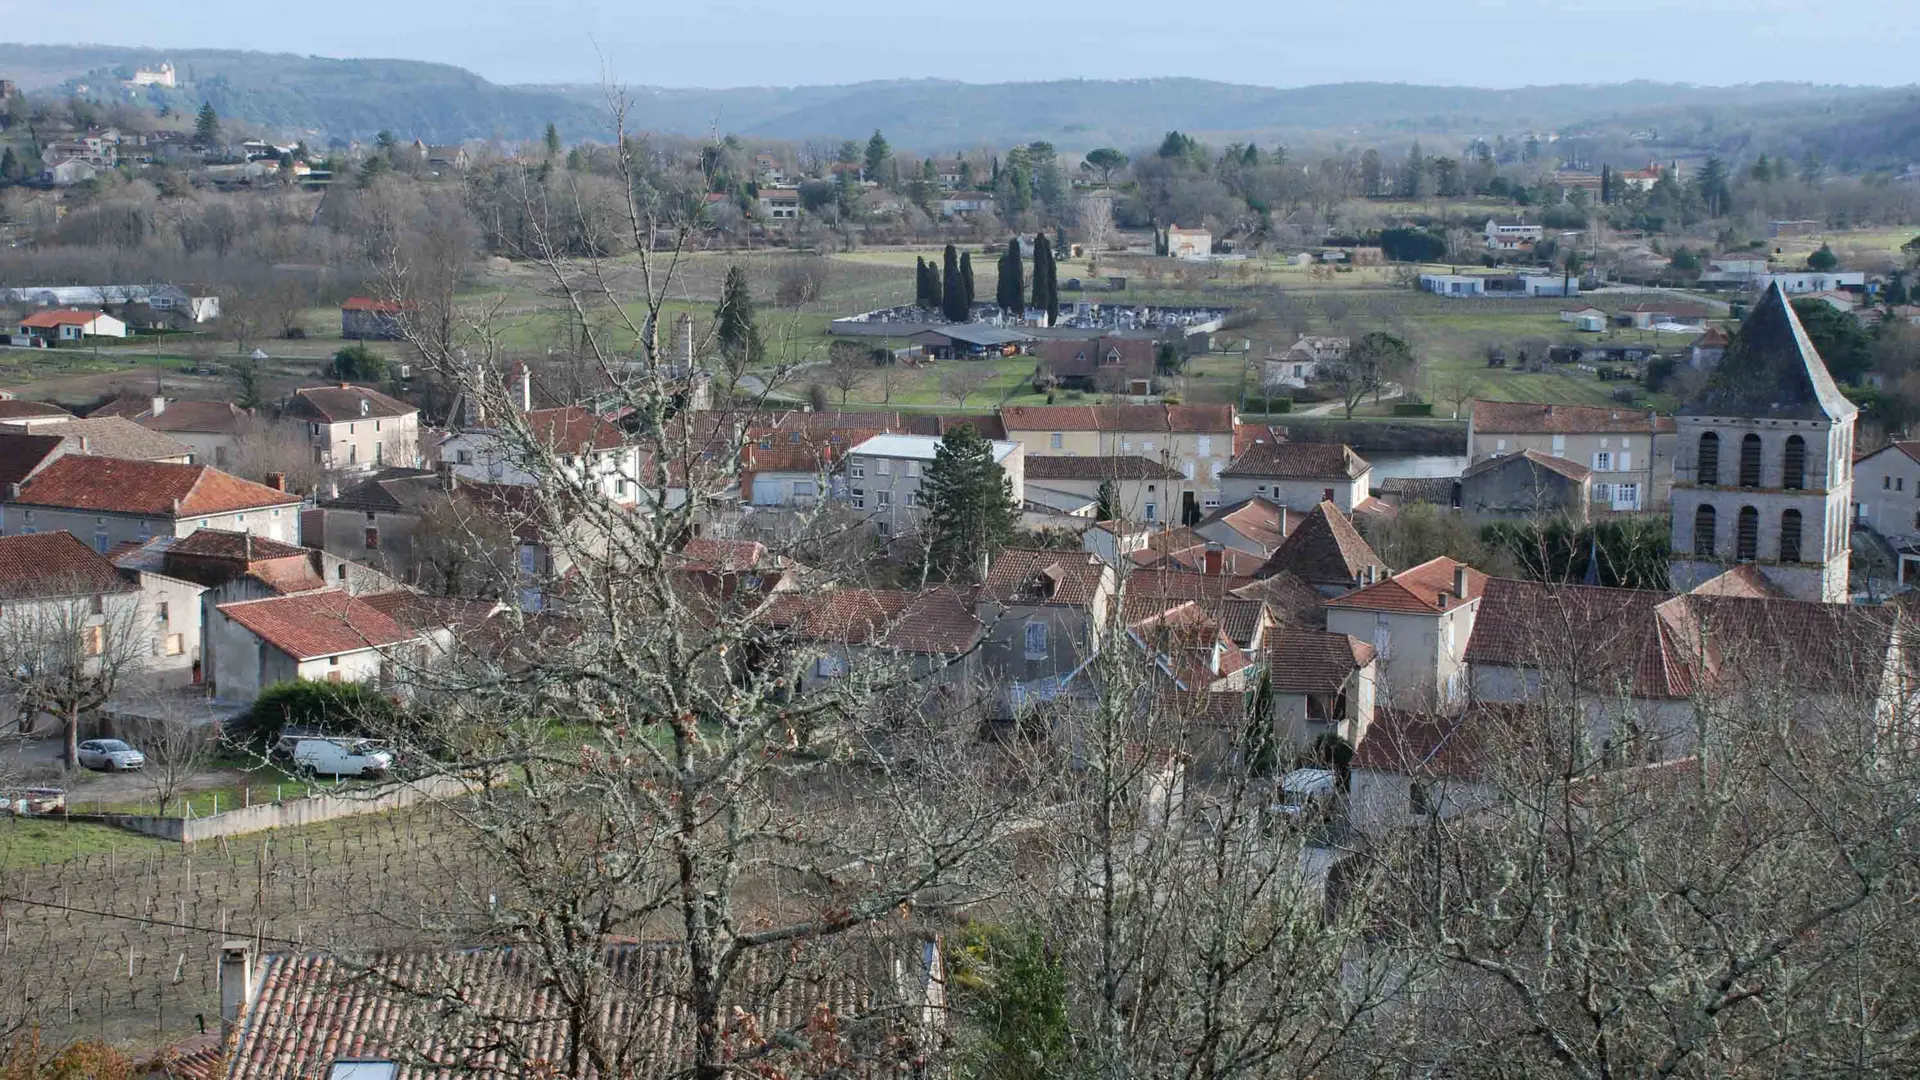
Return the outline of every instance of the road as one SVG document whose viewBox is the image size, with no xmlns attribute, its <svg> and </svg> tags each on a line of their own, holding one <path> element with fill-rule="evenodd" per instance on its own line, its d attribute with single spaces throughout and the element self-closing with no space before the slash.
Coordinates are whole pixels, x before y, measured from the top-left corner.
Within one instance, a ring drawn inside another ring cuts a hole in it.
<svg viewBox="0 0 1920 1080">
<path fill-rule="evenodd" d="M 1293 415 L 1306 417 L 1313 416 L 1345 416 L 1344 402 L 1336 400 L 1309 406 L 1305 409 L 1297 410 Z M 1380 394 L 1379 400 L 1385 402 L 1404 396 L 1405 390 L 1398 384 L 1388 384 Z"/>
</svg>

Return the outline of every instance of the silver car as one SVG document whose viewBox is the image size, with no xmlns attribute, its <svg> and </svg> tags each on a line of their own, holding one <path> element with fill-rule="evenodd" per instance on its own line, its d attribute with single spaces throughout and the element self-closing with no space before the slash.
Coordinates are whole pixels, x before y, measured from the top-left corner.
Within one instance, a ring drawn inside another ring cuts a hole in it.
<svg viewBox="0 0 1920 1080">
<path fill-rule="evenodd" d="M 82 767 L 110 772 L 141 769 L 145 763 L 144 755 L 126 743 L 116 739 L 95 739 L 80 743 L 78 747 L 78 762 Z"/>
</svg>

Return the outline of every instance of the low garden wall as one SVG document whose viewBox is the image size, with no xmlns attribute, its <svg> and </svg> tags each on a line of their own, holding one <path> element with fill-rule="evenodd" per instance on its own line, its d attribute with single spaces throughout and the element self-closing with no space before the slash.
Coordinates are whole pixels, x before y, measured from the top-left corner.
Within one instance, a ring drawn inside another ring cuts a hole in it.
<svg viewBox="0 0 1920 1080">
<path fill-rule="evenodd" d="M 75 820 L 94 820 L 165 840 L 186 843 L 288 827 L 298 827 L 346 817 L 390 811 L 463 794 L 475 788 L 471 782 L 457 777 L 430 777 L 418 781 L 398 783 L 337 794 L 324 793 L 278 802 L 255 805 L 198 818 L 119 814 L 71 815 Z"/>
</svg>

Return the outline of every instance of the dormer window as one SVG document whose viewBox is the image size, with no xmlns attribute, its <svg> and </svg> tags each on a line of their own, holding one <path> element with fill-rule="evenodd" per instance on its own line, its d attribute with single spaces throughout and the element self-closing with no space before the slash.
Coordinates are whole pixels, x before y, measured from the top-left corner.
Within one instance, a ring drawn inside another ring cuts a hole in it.
<svg viewBox="0 0 1920 1080">
<path fill-rule="evenodd" d="M 360 400 L 360 415 L 364 417 L 370 414 L 370 402 L 364 398 Z"/>
</svg>

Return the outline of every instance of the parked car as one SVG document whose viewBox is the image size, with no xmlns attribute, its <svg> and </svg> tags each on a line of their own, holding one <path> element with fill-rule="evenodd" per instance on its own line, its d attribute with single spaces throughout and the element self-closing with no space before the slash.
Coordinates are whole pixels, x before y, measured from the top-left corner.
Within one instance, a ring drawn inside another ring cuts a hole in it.
<svg viewBox="0 0 1920 1080">
<path fill-rule="evenodd" d="M 145 763 L 144 755 L 123 741 L 115 739 L 97 739 L 81 742 L 78 746 L 77 762 L 85 768 L 110 772 L 141 769 Z"/>
<path fill-rule="evenodd" d="M 342 777 L 382 776 L 392 768 L 393 754 L 363 739 L 354 740 L 305 738 L 298 741 L 292 754 L 296 768 L 309 774 Z"/>
</svg>

